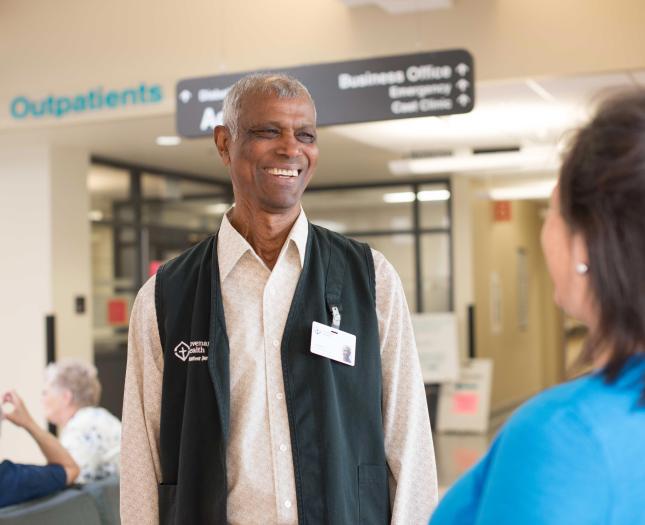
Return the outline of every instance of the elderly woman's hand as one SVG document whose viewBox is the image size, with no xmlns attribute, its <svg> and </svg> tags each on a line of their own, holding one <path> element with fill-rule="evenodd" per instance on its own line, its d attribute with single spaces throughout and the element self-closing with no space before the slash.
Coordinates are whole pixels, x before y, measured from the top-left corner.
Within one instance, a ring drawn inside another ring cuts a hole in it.
<svg viewBox="0 0 645 525">
<path fill-rule="evenodd" d="M 11 412 L 4 412 L 3 417 L 18 426 L 28 430 L 36 424 L 21 398 L 16 392 L 12 390 L 5 393 L 2 397 L 2 404 L 6 403 L 12 405 L 13 409 Z"/>
</svg>

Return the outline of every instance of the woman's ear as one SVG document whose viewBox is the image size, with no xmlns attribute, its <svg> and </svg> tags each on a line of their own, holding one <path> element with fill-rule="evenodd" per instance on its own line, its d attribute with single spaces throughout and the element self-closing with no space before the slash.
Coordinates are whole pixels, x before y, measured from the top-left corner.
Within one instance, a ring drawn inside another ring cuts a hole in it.
<svg viewBox="0 0 645 525">
<path fill-rule="evenodd" d="M 572 263 L 575 265 L 572 280 L 572 289 L 575 295 L 578 299 L 578 304 L 576 317 L 582 321 L 593 331 L 597 326 L 600 315 L 596 296 L 589 275 L 589 270 L 593 268 L 594 262 L 589 260 L 589 254 L 587 244 L 582 234 L 576 233 L 572 235 L 571 246 Z"/>
<path fill-rule="evenodd" d="M 73 402 L 73 395 L 70 389 L 66 388 L 61 389 L 61 390 L 60 394 L 64 402 L 65 406 L 70 406 Z"/>
<path fill-rule="evenodd" d="M 574 233 L 571 238 L 571 253 L 573 261 L 577 268 L 582 268 L 581 264 L 588 269 L 590 265 L 589 256 L 586 242 L 582 234 L 578 233 Z M 586 271 L 582 272 L 578 271 L 577 273 L 581 275 L 586 274 Z"/>
</svg>

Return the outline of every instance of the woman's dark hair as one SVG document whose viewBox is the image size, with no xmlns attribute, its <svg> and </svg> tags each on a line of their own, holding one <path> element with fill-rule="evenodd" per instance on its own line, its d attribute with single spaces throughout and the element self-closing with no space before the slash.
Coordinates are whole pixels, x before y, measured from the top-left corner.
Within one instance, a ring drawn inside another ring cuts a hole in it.
<svg viewBox="0 0 645 525">
<path fill-rule="evenodd" d="M 609 350 L 610 354 L 603 373 L 608 381 L 614 381 L 631 355 L 645 351 L 645 90 L 640 89 L 614 95 L 602 103 L 592 121 L 578 132 L 569 151 L 564 160 L 560 176 L 560 204 L 562 216 L 572 231 L 582 234 L 587 246 L 589 259 L 589 279 L 599 317 L 598 326 L 591 333 L 582 356 L 583 361 L 590 362 L 603 351 Z"/>
</svg>

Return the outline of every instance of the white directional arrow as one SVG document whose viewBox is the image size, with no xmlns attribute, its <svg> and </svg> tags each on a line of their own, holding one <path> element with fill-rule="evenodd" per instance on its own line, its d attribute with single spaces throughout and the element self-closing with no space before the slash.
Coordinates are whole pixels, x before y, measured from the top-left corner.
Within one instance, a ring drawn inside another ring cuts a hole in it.
<svg viewBox="0 0 645 525">
<path fill-rule="evenodd" d="M 467 90 L 470 85 L 469 81 L 463 78 L 460 78 L 456 83 L 457 88 L 461 91 L 463 92 Z"/>
<path fill-rule="evenodd" d="M 464 63 L 460 63 L 455 68 L 458 74 L 463 77 L 467 74 L 470 69 L 470 67 Z"/>
<path fill-rule="evenodd" d="M 189 90 L 185 89 L 179 93 L 178 97 L 184 104 L 188 102 L 192 97 L 192 93 Z"/>
<path fill-rule="evenodd" d="M 468 105 L 470 103 L 471 99 L 467 94 L 463 93 L 457 97 L 457 103 L 464 107 Z"/>
</svg>

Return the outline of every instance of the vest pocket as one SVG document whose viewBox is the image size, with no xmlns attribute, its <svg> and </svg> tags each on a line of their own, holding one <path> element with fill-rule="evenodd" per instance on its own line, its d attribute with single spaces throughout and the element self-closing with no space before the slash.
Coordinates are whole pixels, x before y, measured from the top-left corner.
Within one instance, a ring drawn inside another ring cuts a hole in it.
<svg viewBox="0 0 645 525">
<path fill-rule="evenodd" d="M 387 469 L 385 465 L 376 465 L 364 464 L 358 466 L 359 498 L 359 523 L 362 525 L 378 525 L 383 524 L 387 525 L 389 521 L 389 501 Z"/>
<path fill-rule="evenodd" d="M 158 489 L 159 521 L 160 525 L 170 525 L 175 523 L 176 505 L 176 494 L 177 484 L 159 484 Z"/>
</svg>

